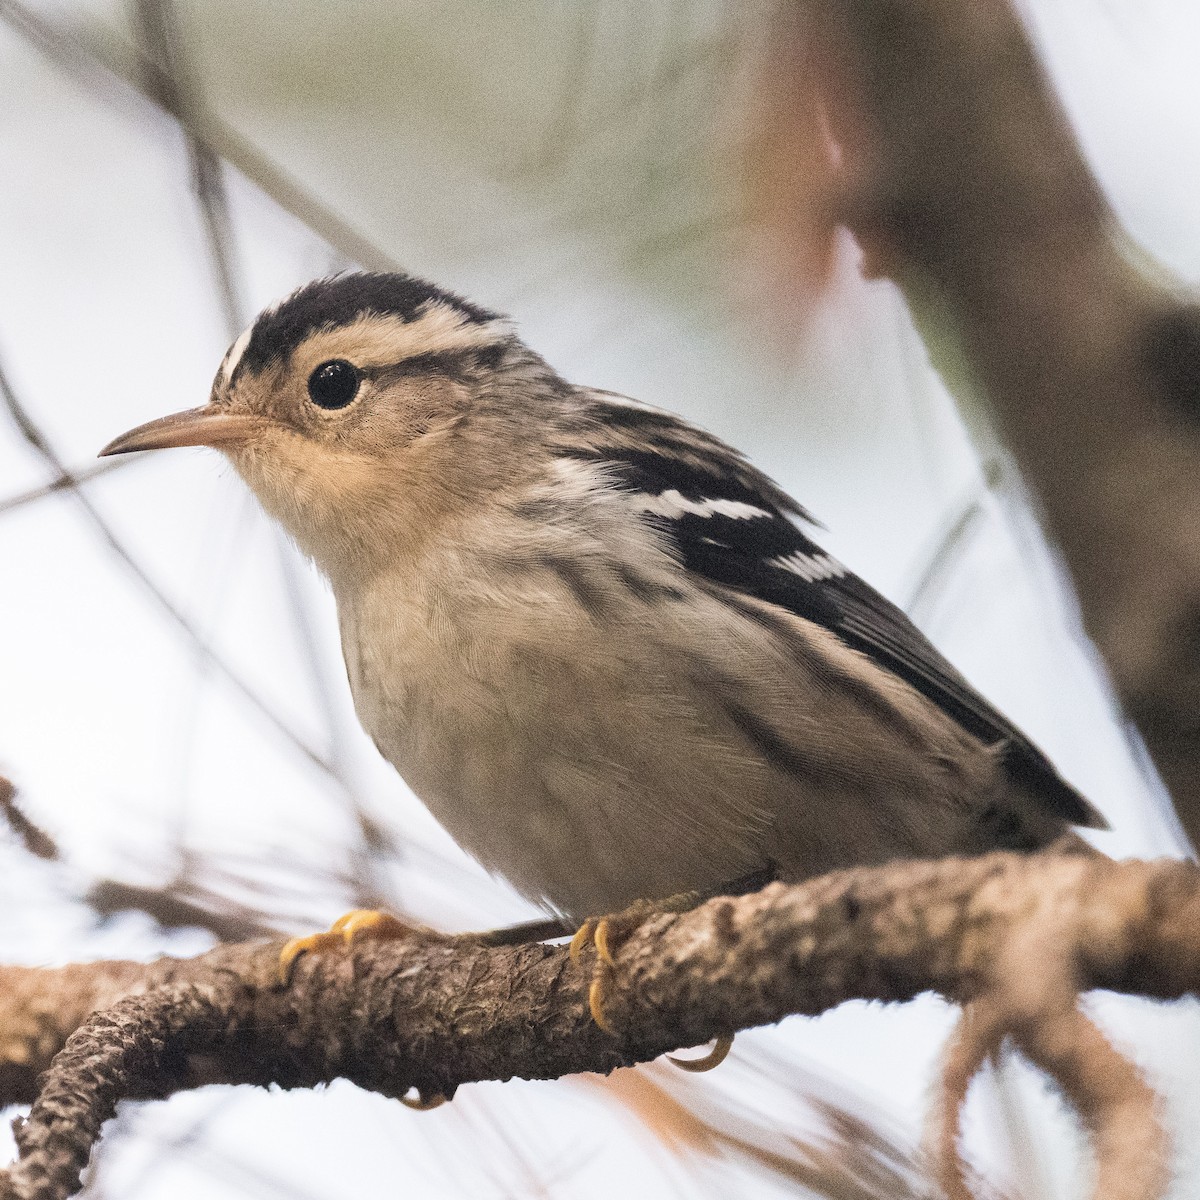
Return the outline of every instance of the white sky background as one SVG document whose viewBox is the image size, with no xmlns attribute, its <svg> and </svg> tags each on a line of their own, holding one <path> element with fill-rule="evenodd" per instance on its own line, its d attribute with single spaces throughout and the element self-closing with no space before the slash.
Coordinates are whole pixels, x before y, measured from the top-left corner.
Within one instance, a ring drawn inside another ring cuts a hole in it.
<svg viewBox="0 0 1200 1200">
<path fill-rule="evenodd" d="M 891 285 L 859 282 L 846 245 L 833 292 L 792 345 L 781 345 L 729 280 L 750 243 L 739 191 L 743 129 L 771 6 L 762 3 L 344 3 L 180 3 L 183 43 L 210 108 L 397 262 L 516 317 L 527 340 L 572 380 L 615 389 L 687 414 L 747 451 L 828 525 L 827 546 L 900 603 L 910 600 L 939 540 L 972 500 L 983 500 L 973 531 L 915 611 L 928 633 L 1110 816 L 1116 831 L 1097 840 L 1114 855 L 1174 852 L 1173 831 L 1129 756 L 1046 555 L 1010 481 L 987 497 L 975 452 Z M 20 785 L 27 811 L 60 839 L 68 866 L 34 867 L 0 833 L 0 958 L 28 963 L 200 950 L 208 934 L 162 931 L 143 915 L 97 924 L 77 895 L 97 876 L 162 885 L 185 867 L 178 848 L 270 890 L 265 895 L 199 872 L 295 929 L 324 925 L 347 907 L 365 871 L 378 895 L 446 929 L 498 924 L 528 915 L 522 902 L 460 855 L 377 755 L 350 712 L 329 595 L 266 522 L 215 453 L 183 451 L 128 462 L 86 487 L 97 512 L 195 629 L 288 727 L 335 767 L 321 771 L 231 686 L 113 554 L 74 496 L 62 494 L 0 515 L 3 604 L 0 615 L 0 770 Z M 202 400 L 228 340 L 180 132 L 167 117 L 102 71 L 65 71 L 0 21 L 0 367 L 63 460 L 80 468 L 118 431 Z M 451 1107 L 419 1115 L 341 1084 L 317 1095 L 211 1090 L 155 1106 L 129 1107 L 100 1155 L 99 1188 L 128 1200 L 158 1197 L 387 1195 L 442 1196 L 562 1195 L 797 1195 L 732 1163 L 685 1170 L 596 1087 L 568 1082 L 465 1087 Z M 1200 282 L 1200 7 L 1191 0 L 1029 0 L 1026 7 L 1085 148 L 1130 234 L 1189 286 Z M 658 1076 L 681 1097 L 719 1097 L 787 1134 L 817 1129 L 805 1091 L 883 1116 L 902 1141 L 915 1139 L 949 1009 L 926 1001 L 886 1010 L 859 1005 L 740 1038 L 731 1063 L 707 1077 Z M 996 1086 L 981 1087 L 971 1112 L 971 1150 L 1000 1181 L 1019 1175 L 1037 1199 L 1082 1194 L 1075 1135 L 1043 1083 L 1017 1067 L 1002 1086 L 1021 1119 L 1005 1124 Z M 246 313 L 346 261 L 236 172 L 227 171 L 241 310 Z M 1169 1121 L 1183 1130 L 1200 1118 L 1200 1027 L 1193 1010 L 1104 999 L 1096 1008 L 1170 1098 Z M 123 4 L 36 4 L 51 25 L 116 52 L 133 37 Z M 0 501 L 52 476 L 0 411 Z M 390 829 L 404 852 L 366 865 L 353 804 Z M 1178 1196 L 1200 1193 L 1200 1171 L 1183 1141 Z"/>
</svg>

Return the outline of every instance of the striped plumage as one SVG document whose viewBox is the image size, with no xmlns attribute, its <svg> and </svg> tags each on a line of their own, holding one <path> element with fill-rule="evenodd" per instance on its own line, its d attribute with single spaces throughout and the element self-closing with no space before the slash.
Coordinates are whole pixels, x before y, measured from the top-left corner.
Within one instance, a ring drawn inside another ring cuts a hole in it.
<svg viewBox="0 0 1200 1200">
<path fill-rule="evenodd" d="M 727 445 L 675 416 L 610 393 L 570 386 L 520 341 L 503 318 L 404 275 L 348 275 L 311 284 L 259 318 L 221 364 L 206 420 L 225 420 L 219 443 L 264 504 L 328 576 L 337 599 L 343 647 L 358 715 L 382 751 L 461 845 L 532 898 L 574 916 L 616 909 L 635 899 L 716 887 L 768 867 L 785 879 L 887 858 L 1045 846 L 1071 826 L 1103 823 L 1030 741 L 992 709 L 898 610 L 812 541 L 803 509 Z M 350 402 L 327 411 L 310 382 L 322 367 L 359 382 Z M 177 444 L 136 431 L 114 449 Z"/>
</svg>

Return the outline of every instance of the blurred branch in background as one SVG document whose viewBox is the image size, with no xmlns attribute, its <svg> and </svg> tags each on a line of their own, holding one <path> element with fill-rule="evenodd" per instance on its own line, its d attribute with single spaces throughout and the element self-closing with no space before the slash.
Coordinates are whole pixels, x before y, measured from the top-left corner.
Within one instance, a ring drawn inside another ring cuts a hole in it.
<svg viewBox="0 0 1200 1200">
<path fill-rule="evenodd" d="M 606 1077 L 591 1077 L 597 1086 L 621 1096 L 657 1138 L 674 1151 L 680 1162 L 712 1160 L 728 1156 L 812 1194 L 836 1200 L 938 1200 L 936 1184 L 921 1153 L 905 1146 L 879 1111 L 856 1111 L 842 1098 L 829 1097 L 830 1082 L 793 1063 L 781 1064 L 777 1057 L 741 1048 L 738 1056 L 758 1087 L 772 1078 L 801 1098 L 808 1099 L 821 1131 L 807 1138 L 781 1132 L 779 1120 L 766 1120 L 746 1106 L 690 1095 L 682 1102 L 679 1072 L 664 1064 L 652 1063 L 637 1069 L 619 1069 Z M 971 1191 L 978 1200 L 1003 1200 L 1003 1194 L 982 1178 L 971 1176 Z"/>
<path fill-rule="evenodd" d="M 136 911 L 147 913 L 165 929 L 197 928 L 209 930 L 222 942 L 232 943 L 270 935 L 276 931 L 275 925 L 265 919 L 257 910 L 233 904 L 225 891 L 203 886 L 185 876 L 171 878 L 166 885 L 155 887 L 143 887 L 124 881 L 109 879 L 96 881 L 87 889 L 84 900 L 102 920 L 123 912 Z"/>
<path fill-rule="evenodd" d="M 163 67 L 136 48 L 120 42 L 101 25 L 91 26 L 92 35 L 85 40 L 49 22 L 19 0 L 0 0 L 0 17 L 54 62 L 79 79 L 103 75 L 110 84 L 114 78 L 136 89 L 169 112 L 180 96 L 179 87 L 170 76 L 163 78 Z M 196 122 L 189 131 L 203 148 L 203 153 L 229 162 L 281 206 L 301 220 L 349 260 L 371 270 L 396 270 L 396 264 L 246 141 L 236 131 L 199 106 L 191 112 Z"/>
<path fill-rule="evenodd" d="M 1000 418 L 1003 434 L 1043 507 L 1044 519 L 1074 578 L 1086 627 L 1108 665 L 1126 710 L 1141 732 L 1194 844 L 1200 835 L 1200 560 L 1200 308 L 1138 265 L 1077 146 L 1024 31 L 1008 3 L 952 0 L 817 0 L 829 92 L 844 101 L 830 110 L 845 153 L 845 217 L 865 247 L 873 271 L 894 276 L 925 323 L 956 340 L 959 358 L 947 373 L 978 380 Z"/>
<path fill-rule="evenodd" d="M 123 542 L 75 478 L 25 406 L 20 401 L 7 376 L 0 366 L 0 400 L 24 439 L 52 470 L 62 486 L 71 494 L 110 550 L 206 662 L 212 666 L 303 758 L 323 773 L 336 777 L 334 769 L 326 757 L 305 741 L 215 649 L 183 611 L 175 604 Z"/>
<path fill-rule="evenodd" d="M 88 482 L 126 464 L 119 460 L 106 460 L 100 462 L 73 469 L 44 484 L 18 492 L 0 499 L 0 516 L 36 502 L 56 493 L 71 489 L 79 484 Z"/>
<path fill-rule="evenodd" d="M 228 340 L 231 344 L 250 319 L 243 301 L 243 274 L 234 238 L 222 158 L 203 135 L 207 119 L 203 99 L 184 50 L 173 0 L 137 0 L 133 11 L 142 52 L 138 60 L 144 73 L 144 91 L 177 122 L 185 140 L 192 173 L 193 191 L 201 217 L 216 289 Z M 352 901 L 357 908 L 379 905 L 388 891 L 377 861 L 384 853 L 397 858 L 402 852 L 401 842 L 371 817 L 350 777 L 343 733 L 330 698 L 334 682 L 323 667 L 313 629 L 313 620 L 297 576 L 297 553 L 281 530 L 272 527 L 285 580 L 285 592 L 299 650 L 305 656 L 326 723 L 329 745 L 326 759 L 360 835 L 352 851 L 357 889 Z M 302 213 L 293 213 L 307 221 L 312 205 L 304 200 Z"/>
<path fill-rule="evenodd" d="M 41 829 L 29 819 L 17 803 L 15 786 L 7 779 L 0 776 L 0 815 L 28 853 L 40 859 L 52 861 L 59 857 L 59 850 L 52 837 Z"/>
<path fill-rule="evenodd" d="M 136 0 L 134 11 L 138 36 L 143 49 L 137 60 L 143 72 L 143 92 L 177 121 L 185 137 L 192 171 L 193 189 L 203 220 L 218 298 L 228 338 L 232 342 L 247 322 L 249 316 L 243 303 L 221 156 L 201 135 L 204 113 L 197 84 L 184 55 L 179 39 L 174 6 L 169 0 Z"/>
<path fill-rule="evenodd" d="M 222 162 L 227 160 L 282 207 L 358 265 L 391 270 L 391 261 L 208 112 L 189 67 L 170 0 L 140 0 L 133 8 L 139 44 L 118 42 L 99 24 L 85 37 L 48 21 L 23 4 L 1 0 L 0 17 L 74 78 L 93 81 L 111 99 L 113 85 L 138 89 L 178 123 L 187 147 L 195 196 L 205 234 L 217 297 L 230 341 L 244 325 L 242 268 L 232 230 Z M 72 492 L 111 549 L 192 644 L 201 663 L 226 679 L 299 753 L 327 777 L 351 815 L 360 837 L 350 849 L 351 866 L 342 874 L 347 906 L 404 908 L 383 873 L 407 852 L 405 841 L 373 819 L 348 773 L 347 758 L 328 694 L 334 684 L 317 658 L 317 641 L 296 574 L 296 551 L 275 531 L 298 648 L 305 656 L 325 715 L 330 746 L 320 752 L 290 726 L 213 646 L 120 540 L 79 485 L 107 472 L 109 463 L 90 464 L 77 473 L 67 468 L 1 372 L 0 392 L 25 439 L 57 473 L 53 481 L 0 502 L 0 515 L 62 490 Z M 192 925 L 217 933 L 238 931 L 238 937 L 280 927 L 266 916 L 229 902 L 198 882 L 198 864 L 182 845 L 176 851 L 189 865 L 169 882 L 149 886 L 107 878 L 91 885 L 87 895 L 101 902 L 97 915 L 139 909 L 158 920 L 169 910 L 166 927 L 175 926 L 184 908 L 195 916 Z M 181 899 L 182 910 L 168 903 L 167 894 L 174 887 L 197 893 L 197 904 Z M 438 868 L 448 876 L 461 873 L 452 862 L 441 861 Z M 253 879 L 250 871 L 241 880 L 243 887 Z"/>
<path fill-rule="evenodd" d="M 983 479 L 966 500 L 961 502 L 944 529 L 940 531 L 921 565 L 916 577 L 900 606 L 919 628 L 924 627 L 927 611 L 940 595 L 972 540 L 976 535 L 986 517 L 986 501 L 999 487 L 1003 479 L 1003 468 L 999 461 L 993 460 L 983 464 Z"/>
</svg>

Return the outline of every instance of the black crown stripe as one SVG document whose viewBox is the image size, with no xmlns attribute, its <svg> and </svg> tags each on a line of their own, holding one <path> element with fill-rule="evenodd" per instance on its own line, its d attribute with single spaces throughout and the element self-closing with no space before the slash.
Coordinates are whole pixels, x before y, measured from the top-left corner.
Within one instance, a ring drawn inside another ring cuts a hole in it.
<svg viewBox="0 0 1200 1200">
<path fill-rule="evenodd" d="M 284 360 L 314 332 L 347 326 L 365 314 L 398 317 L 407 323 L 416 320 L 430 303 L 441 303 L 460 313 L 468 323 L 481 324 L 497 319 L 499 315 L 421 279 L 401 273 L 349 273 L 311 282 L 272 309 L 265 310 L 257 319 L 235 373 L 245 370 L 256 372 L 274 362 Z"/>
</svg>

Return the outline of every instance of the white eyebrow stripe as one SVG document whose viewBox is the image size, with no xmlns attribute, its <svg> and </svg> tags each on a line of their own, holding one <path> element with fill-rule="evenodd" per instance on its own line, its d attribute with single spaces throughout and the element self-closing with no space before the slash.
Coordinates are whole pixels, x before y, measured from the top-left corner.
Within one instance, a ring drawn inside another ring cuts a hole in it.
<svg viewBox="0 0 1200 1200">
<path fill-rule="evenodd" d="M 733 519 L 773 518 L 776 514 L 771 511 L 745 502 L 719 498 L 705 498 L 694 500 L 685 497 L 676 489 L 669 489 L 655 496 L 643 494 L 640 498 L 639 507 L 644 511 L 667 517 L 691 515 L 707 518 L 718 515 Z"/>
<path fill-rule="evenodd" d="M 332 330 L 316 330 L 310 337 L 337 336 L 345 338 L 351 346 L 361 339 L 361 353 L 369 360 L 377 358 L 379 346 L 402 347 L 402 354 L 386 358 L 389 363 L 411 358 L 485 348 L 513 336 L 513 326 L 507 319 L 501 318 L 481 323 L 471 320 L 459 310 L 449 305 L 433 301 L 414 319 L 406 321 L 400 316 L 364 312 L 355 321 Z"/>
<path fill-rule="evenodd" d="M 229 384 L 239 362 L 244 354 L 250 339 L 254 327 L 253 323 L 243 331 L 234 342 L 227 353 L 223 367 L 223 377 L 225 384 Z"/>
<path fill-rule="evenodd" d="M 348 323 L 314 329 L 305 337 L 302 346 L 323 338 L 336 338 L 340 340 L 336 348 L 338 354 L 353 358 L 361 365 L 385 366 L 412 358 L 482 349 L 510 339 L 514 334 L 513 322 L 503 317 L 484 322 L 475 321 L 455 307 L 435 300 L 427 302 L 415 318 L 407 320 L 400 316 L 365 310 Z M 240 335 L 227 352 L 222 368 L 223 381 L 227 387 L 245 354 L 255 327 L 281 305 L 277 304 L 267 309 Z M 380 353 L 381 345 L 388 348 Z"/>
</svg>

